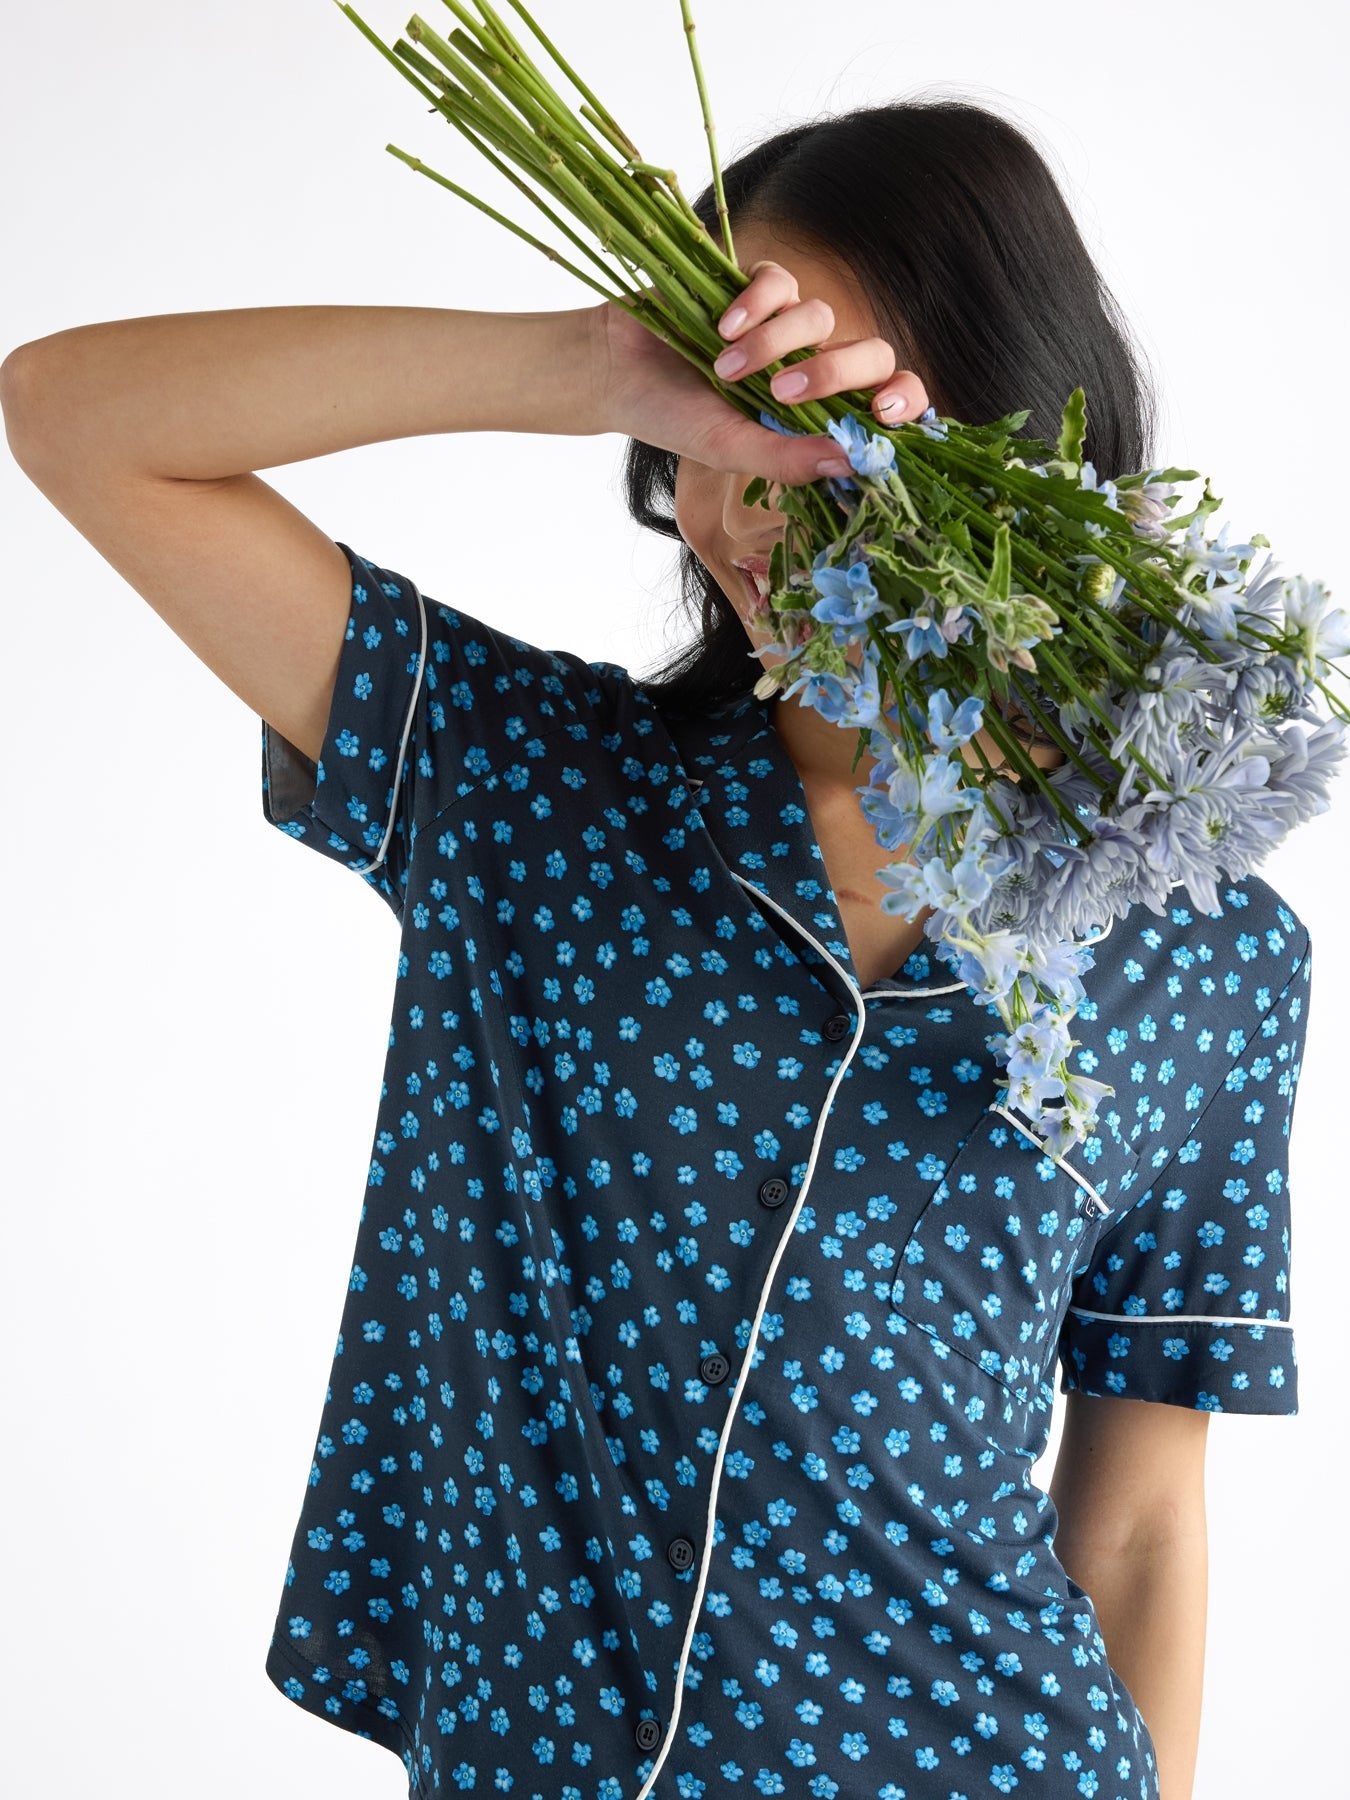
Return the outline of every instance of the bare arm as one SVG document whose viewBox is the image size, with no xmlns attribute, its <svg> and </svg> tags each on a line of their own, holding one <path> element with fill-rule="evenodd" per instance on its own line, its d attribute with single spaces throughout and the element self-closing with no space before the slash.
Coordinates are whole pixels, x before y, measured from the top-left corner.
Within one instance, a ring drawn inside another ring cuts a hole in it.
<svg viewBox="0 0 1350 1800">
<path fill-rule="evenodd" d="M 312 761 L 322 748 L 351 597 L 351 570 L 334 540 L 253 471 L 393 438 L 452 431 L 588 433 L 596 429 L 587 311 L 505 314 L 397 307 L 296 306 L 157 316 L 81 326 L 18 347 L 0 370 L 0 401 L 14 458 L 48 499 L 234 693 Z"/>
<path fill-rule="evenodd" d="M 317 305 L 160 315 L 79 326 L 18 346 L 0 369 L 0 401 L 14 458 L 64 516 L 248 706 L 312 761 L 321 753 L 351 600 L 351 574 L 338 544 L 254 472 L 388 439 L 462 431 L 580 435 L 618 431 L 721 470 L 797 485 L 815 479 L 821 454 L 839 455 L 833 439 L 782 435 L 744 416 L 674 349 L 609 302 L 557 312 L 493 313 L 426 308 Z M 776 263 L 762 262 L 739 298 L 757 314 L 778 316 L 744 334 L 754 367 L 825 340 L 835 322 L 824 301 L 797 301 L 796 278 Z M 804 362 L 814 399 L 849 389 L 872 370 L 894 371 L 894 351 L 880 338 L 822 351 Z M 919 410 L 928 403 L 916 378 L 904 388 Z"/>
<path fill-rule="evenodd" d="M 506 313 L 408 307 L 297 305 L 149 316 L 74 327 L 17 347 L 0 370 L 0 392 L 12 446 L 31 457 L 45 446 L 110 470 L 161 478 L 217 480 L 387 440 L 460 431 L 592 433 L 604 429 L 594 414 L 589 348 L 591 307 L 560 312 Z"/>
<path fill-rule="evenodd" d="M 1050 1490 L 1060 1519 L 1054 1549 L 1070 1575 L 1093 1598 L 1111 1663 L 1133 1694 L 1154 1741 L 1159 1767 L 1161 1800 L 1191 1800 L 1200 1735 L 1208 1588 L 1208 1556 L 1204 1485 L 1204 1459 L 1209 1414 L 1197 1409 L 1113 1398 L 1103 1399 L 1071 1392 Z"/>
</svg>

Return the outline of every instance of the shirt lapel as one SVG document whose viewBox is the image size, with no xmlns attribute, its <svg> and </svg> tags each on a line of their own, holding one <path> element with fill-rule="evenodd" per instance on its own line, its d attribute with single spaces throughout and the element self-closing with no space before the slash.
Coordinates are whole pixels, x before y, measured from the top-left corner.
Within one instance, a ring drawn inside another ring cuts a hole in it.
<svg viewBox="0 0 1350 1800">
<path fill-rule="evenodd" d="M 770 709 L 777 700 L 758 700 L 751 693 L 694 717 L 671 715 L 665 720 L 705 829 L 725 867 L 782 908 L 798 928 L 791 947 L 834 991 L 839 979 L 811 940 L 821 943 L 856 982 L 857 978 L 838 905 L 812 825 L 803 785 L 795 764 L 770 720 Z M 782 931 L 784 925 L 770 906 L 765 915 Z"/>
</svg>

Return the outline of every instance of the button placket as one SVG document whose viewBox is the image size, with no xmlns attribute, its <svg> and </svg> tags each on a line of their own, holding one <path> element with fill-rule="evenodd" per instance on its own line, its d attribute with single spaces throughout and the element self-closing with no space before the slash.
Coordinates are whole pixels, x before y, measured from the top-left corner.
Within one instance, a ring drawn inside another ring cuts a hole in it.
<svg viewBox="0 0 1350 1800">
<path fill-rule="evenodd" d="M 813 1179 L 832 1094 L 847 1073 L 854 1051 L 847 1051 L 840 1066 L 830 1076 L 824 1102 L 817 1117 L 812 1152 L 804 1179 L 795 1191 L 795 1201 L 788 1214 L 784 1232 L 775 1248 L 771 1266 L 775 1268 L 786 1234 L 792 1230 Z M 744 889 L 756 892 L 775 913 L 787 920 L 857 997 L 856 988 L 847 971 L 822 943 L 763 891 L 732 871 L 734 878 Z M 675 1679 L 675 1703 L 668 1730 L 679 1722 L 685 1673 L 699 1617 L 706 1602 L 703 1579 L 697 1581 Z M 794 1195 L 793 1184 L 781 1176 L 770 1176 L 760 1183 L 756 1194 L 760 1204 L 777 1210 Z M 827 1018 L 820 1033 L 826 1041 L 836 1042 L 853 1034 L 855 1016 L 842 1010 Z M 752 1364 L 759 1341 L 760 1328 L 771 1278 L 767 1272 L 754 1311 L 746 1358 Z M 723 1454 L 736 1422 L 739 1405 L 733 1405 L 719 1435 Z M 650 1742 L 644 1748 L 653 1746 L 664 1731 L 656 1721 L 643 1721 L 651 1730 Z M 645 1800 L 664 1758 L 660 1760 L 637 1800 Z M 721 1470 L 710 1494 L 709 1519 L 713 1519 Z M 714 1539 L 711 1532 L 703 1548 L 704 1578 Z M 725 1359 L 709 1358 L 700 1363 L 717 1362 Z"/>
</svg>

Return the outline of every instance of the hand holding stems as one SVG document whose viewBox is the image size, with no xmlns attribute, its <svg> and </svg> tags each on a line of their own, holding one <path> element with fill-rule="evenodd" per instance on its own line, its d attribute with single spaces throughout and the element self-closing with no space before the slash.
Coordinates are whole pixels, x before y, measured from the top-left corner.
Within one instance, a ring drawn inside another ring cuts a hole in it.
<svg viewBox="0 0 1350 1800">
<path fill-rule="evenodd" d="M 831 465 L 825 474 L 850 474 L 839 444 L 829 435 L 782 436 L 747 417 L 681 354 L 613 302 L 607 302 L 582 316 L 590 321 L 596 429 L 618 431 L 723 472 L 738 473 L 791 487 L 821 479 L 821 461 Z M 759 385 L 780 410 L 789 397 L 800 402 L 875 387 L 871 408 L 878 425 L 892 426 L 923 413 L 929 401 L 920 378 L 910 370 L 895 374 L 895 349 L 881 337 L 871 337 L 796 356 L 831 337 L 835 314 L 825 300 L 800 297 L 796 276 L 780 263 L 763 259 L 752 266 L 749 280 L 718 323 L 721 335 L 730 341 L 719 359 L 722 384 L 747 383 L 759 373 L 777 372 Z M 781 392 L 784 377 L 801 371 L 801 390 L 792 397 Z M 724 366 L 733 349 L 743 357 L 739 366 Z"/>
</svg>

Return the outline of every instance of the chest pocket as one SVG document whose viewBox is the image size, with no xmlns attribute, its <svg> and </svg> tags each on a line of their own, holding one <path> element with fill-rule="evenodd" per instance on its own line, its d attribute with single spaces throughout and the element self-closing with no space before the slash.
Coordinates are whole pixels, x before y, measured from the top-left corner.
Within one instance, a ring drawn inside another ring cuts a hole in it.
<svg viewBox="0 0 1350 1800">
<path fill-rule="evenodd" d="M 890 1297 L 892 1310 L 1025 1400 L 1033 1392 L 1053 1351 L 1075 1276 L 1087 1266 L 1097 1237 L 1116 1211 L 1109 1174 L 1078 1175 L 993 1104 L 976 1124 L 920 1213 L 900 1253 Z"/>
</svg>

